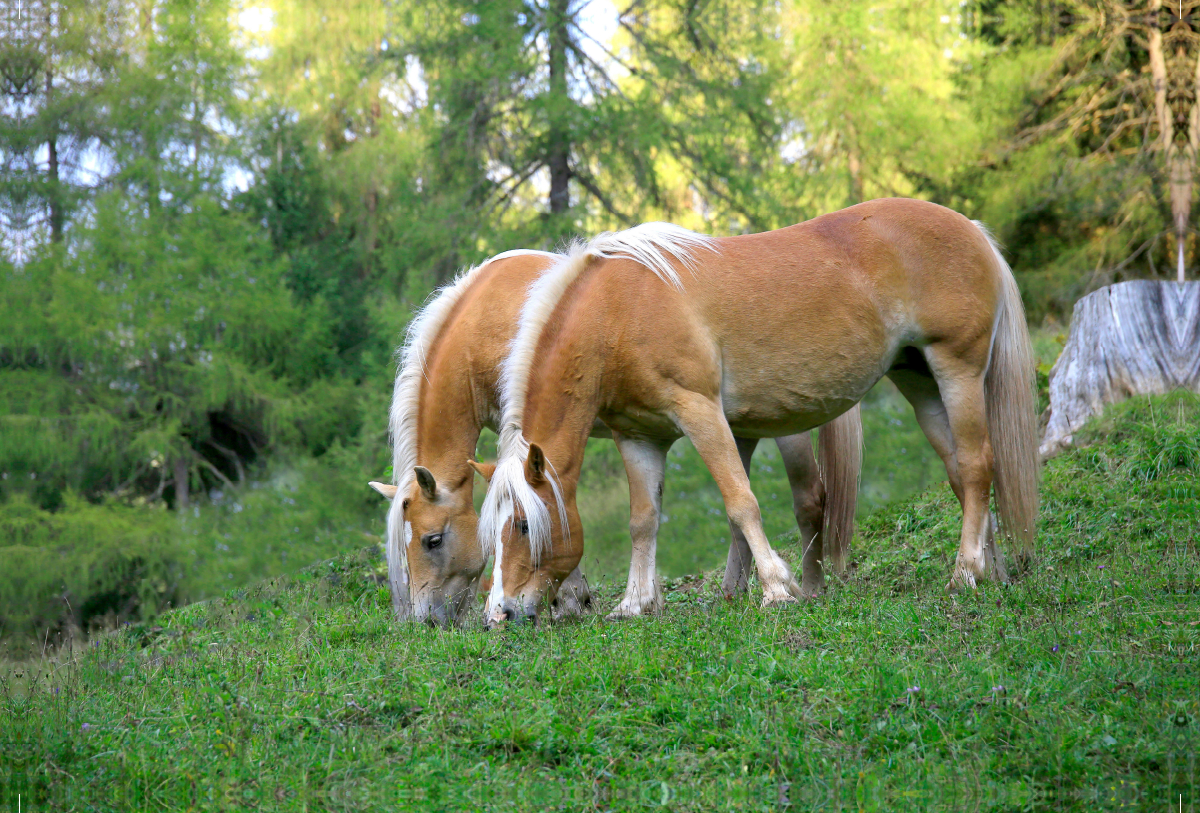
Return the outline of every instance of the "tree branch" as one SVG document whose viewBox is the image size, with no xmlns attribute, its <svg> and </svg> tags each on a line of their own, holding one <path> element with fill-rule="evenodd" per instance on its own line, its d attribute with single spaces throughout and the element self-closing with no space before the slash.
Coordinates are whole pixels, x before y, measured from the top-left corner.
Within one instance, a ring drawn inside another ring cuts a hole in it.
<svg viewBox="0 0 1200 813">
<path fill-rule="evenodd" d="M 635 224 L 634 218 L 619 211 L 597 186 L 587 174 L 581 171 L 578 167 L 573 167 L 572 172 L 573 176 L 591 195 L 597 199 L 606 210 L 626 226 L 631 226 Z"/>
</svg>

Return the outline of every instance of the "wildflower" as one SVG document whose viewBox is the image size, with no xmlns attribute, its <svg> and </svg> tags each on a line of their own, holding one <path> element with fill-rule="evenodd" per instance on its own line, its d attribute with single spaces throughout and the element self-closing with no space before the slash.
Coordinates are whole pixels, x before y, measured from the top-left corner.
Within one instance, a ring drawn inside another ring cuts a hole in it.
<svg viewBox="0 0 1200 813">
<path fill-rule="evenodd" d="M 1054 645 L 1051 651 L 1056 654 L 1059 650 L 1059 646 L 1058 645 Z"/>
<path fill-rule="evenodd" d="M 921 689 L 919 685 L 910 686 L 906 691 L 911 694 L 920 693 Z"/>
<path fill-rule="evenodd" d="M 90 729 L 91 728 L 90 724 L 86 723 L 82 723 L 81 730 L 86 731 Z"/>
<path fill-rule="evenodd" d="M 1106 566 L 1102 564 L 1098 566 L 1099 571 L 1100 570 L 1104 570 Z"/>
</svg>

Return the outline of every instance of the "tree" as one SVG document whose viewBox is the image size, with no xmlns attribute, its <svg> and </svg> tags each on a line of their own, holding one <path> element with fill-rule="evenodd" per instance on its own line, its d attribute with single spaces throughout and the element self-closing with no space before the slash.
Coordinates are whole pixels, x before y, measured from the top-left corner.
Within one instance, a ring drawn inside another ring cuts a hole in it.
<svg viewBox="0 0 1200 813">
<path fill-rule="evenodd" d="M 118 56 L 108 27 L 107 8 L 73 0 L 31 0 L 0 18 L 0 95 L 4 100 L 0 122 L 0 214 L 5 226 L 5 249 L 16 262 L 23 262 L 36 248 L 43 231 L 54 245 L 60 243 L 72 214 L 104 179 L 97 152 L 102 151 L 106 130 L 102 112 L 104 87 L 113 80 Z"/>
<path fill-rule="evenodd" d="M 1181 388 L 1200 390 L 1193 363 L 1198 283 L 1185 283 L 1186 256 L 1200 126 L 1200 43 L 1190 24 L 1192 4 L 1165 8 L 1160 0 L 1126 4 L 1117 0 L 1095 0 L 1042 6 L 1029 3 L 1009 27 L 1010 38 L 1025 43 L 1004 61 L 1040 65 L 1031 93 L 1016 106 L 1021 114 L 1007 141 L 1005 162 L 1029 177 L 1016 200 L 1034 191 L 1042 197 L 1017 220 L 1019 233 L 1033 226 L 1029 242 L 1042 248 L 1055 271 L 1080 271 L 1071 290 L 1078 291 L 1114 281 L 1075 302 L 1070 338 L 1049 376 L 1050 403 L 1042 454 L 1051 455 L 1070 443 L 1076 428 L 1108 404 L 1136 393 L 1154 394 Z M 1166 282 L 1154 262 L 1155 255 L 1173 265 L 1175 282 Z M 1130 280 L 1147 272 L 1159 280 Z"/>
<path fill-rule="evenodd" d="M 992 147 L 977 180 L 991 190 L 979 193 L 985 218 L 1002 225 L 1001 236 L 1014 252 L 1017 267 L 1043 269 L 1023 276 L 1029 299 L 1063 315 L 1078 294 L 1112 282 L 1146 276 L 1183 278 L 1190 232 L 1191 178 L 1195 172 L 1197 49 L 1186 2 L 1182 17 L 1156 0 L 1127 4 L 1111 0 L 1089 0 L 1040 6 L 1035 3 L 1010 4 L 983 34 L 1009 46 L 995 54 L 975 81 L 975 93 L 1000 102 L 992 110 L 1002 135 Z"/>
<path fill-rule="evenodd" d="M 65 488 L 96 498 L 109 495 L 188 506 L 195 487 L 226 487 L 244 478 L 245 468 L 270 444 L 299 445 L 319 454 L 338 434 L 355 432 L 358 409 L 338 375 L 327 307 L 321 295 L 298 303 L 286 284 L 284 269 L 258 225 L 230 206 L 224 178 L 235 164 L 228 135 L 238 129 L 239 109 L 234 91 L 242 58 L 231 45 L 230 7 L 220 0 L 198 4 L 169 1 L 136 9 L 114 6 L 111 70 L 88 90 L 95 102 L 83 110 L 79 131 L 101 133 L 81 154 L 103 167 L 103 188 L 61 215 L 63 230 L 47 229 L 43 243 L 3 269 L 5 321 L 0 333 L 0 371 L 6 395 L 0 420 L 0 470 L 7 473 L 0 490 L 31 489 L 44 507 L 60 504 Z M 86 28 L 90 19 L 56 18 Z"/>
</svg>

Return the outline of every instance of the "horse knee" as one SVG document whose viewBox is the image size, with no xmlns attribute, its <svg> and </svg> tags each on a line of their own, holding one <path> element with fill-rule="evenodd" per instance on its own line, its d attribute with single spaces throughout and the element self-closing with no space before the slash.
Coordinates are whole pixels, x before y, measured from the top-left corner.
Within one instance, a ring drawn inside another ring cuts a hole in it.
<svg viewBox="0 0 1200 813">
<path fill-rule="evenodd" d="M 629 526 L 631 538 L 635 540 L 644 539 L 655 535 L 658 527 L 658 518 L 656 514 L 652 513 L 643 513 L 645 514 L 631 515 Z"/>
<path fill-rule="evenodd" d="M 802 528 L 809 528 L 815 531 L 823 526 L 826 497 L 823 486 L 819 485 L 802 493 L 793 495 L 793 510 L 798 526 Z"/>
<path fill-rule="evenodd" d="M 737 529 L 745 533 L 746 528 L 754 525 L 761 524 L 761 513 L 757 499 L 751 491 L 727 501 L 726 508 L 730 520 Z"/>
<path fill-rule="evenodd" d="M 989 449 L 986 448 L 977 454 L 959 454 L 957 462 L 957 473 L 959 481 L 969 489 L 973 487 L 989 487 L 994 476 L 994 469 L 992 456 Z"/>
</svg>

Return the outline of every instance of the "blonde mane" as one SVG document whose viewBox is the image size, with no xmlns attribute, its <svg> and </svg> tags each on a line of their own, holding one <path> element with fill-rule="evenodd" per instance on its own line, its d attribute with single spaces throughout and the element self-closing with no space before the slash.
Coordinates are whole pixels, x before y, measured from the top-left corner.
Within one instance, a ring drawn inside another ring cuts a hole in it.
<svg viewBox="0 0 1200 813">
<path fill-rule="evenodd" d="M 501 423 L 497 467 L 491 479 L 480 516 L 479 537 L 485 556 L 498 549 L 505 528 L 519 506 L 529 526 L 530 551 L 535 567 L 551 544 L 550 512 L 525 479 L 524 464 L 530 448 L 522 429 L 528 383 L 541 334 L 566 292 L 594 258 L 628 258 L 636 261 L 672 287 L 683 287 L 675 264 L 694 271 L 696 250 L 716 251 L 714 238 L 666 223 L 647 223 L 621 232 L 601 234 L 587 243 L 574 242 L 562 258 L 533 284 L 520 314 L 518 328 L 501 371 L 500 382 Z M 566 511 L 557 474 L 548 460 L 550 482 L 563 529 L 567 529 Z"/>
<path fill-rule="evenodd" d="M 455 279 L 432 294 L 426 304 L 414 317 L 407 328 L 405 342 L 397 352 L 398 364 L 389 419 L 389 430 L 393 445 L 393 482 L 398 488 L 388 512 L 386 547 L 390 587 L 396 612 L 404 612 L 401 601 L 407 601 L 408 589 L 407 547 L 412 529 L 403 517 L 403 499 L 415 476 L 414 469 L 417 464 L 417 428 L 421 384 L 425 377 L 425 363 L 429 352 L 454 308 L 487 266 L 498 260 L 525 255 L 559 256 L 548 252 L 529 250 L 515 250 L 502 253 L 460 273 Z"/>
</svg>

